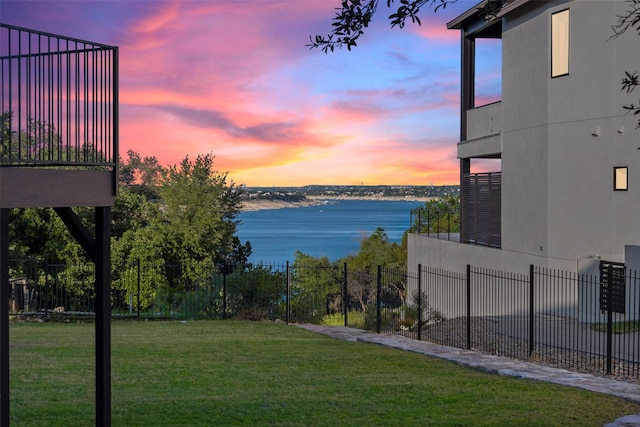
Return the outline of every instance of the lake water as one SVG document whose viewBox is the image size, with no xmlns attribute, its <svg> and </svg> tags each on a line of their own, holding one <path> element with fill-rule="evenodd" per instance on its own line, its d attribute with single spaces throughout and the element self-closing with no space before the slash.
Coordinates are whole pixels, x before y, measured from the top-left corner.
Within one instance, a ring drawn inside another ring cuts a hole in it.
<svg viewBox="0 0 640 427">
<path fill-rule="evenodd" d="M 250 262 L 279 263 L 293 261 L 295 253 L 298 250 L 314 257 L 326 256 L 333 261 L 358 252 L 362 237 L 371 235 L 379 226 L 384 229 L 390 241 L 399 243 L 404 232 L 410 227 L 410 210 L 424 204 L 424 202 L 352 200 L 338 200 L 319 206 L 243 212 L 239 215 L 242 223 L 238 228 L 238 236 L 242 242 L 250 241 L 254 252 L 250 258 Z"/>
</svg>

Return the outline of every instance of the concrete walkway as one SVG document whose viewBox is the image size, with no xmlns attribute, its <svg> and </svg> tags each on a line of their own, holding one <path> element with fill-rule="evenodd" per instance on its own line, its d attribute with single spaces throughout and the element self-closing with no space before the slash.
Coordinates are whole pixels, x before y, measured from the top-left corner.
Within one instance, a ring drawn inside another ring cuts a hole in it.
<svg viewBox="0 0 640 427">
<path fill-rule="evenodd" d="M 629 383 L 609 378 L 573 372 L 564 369 L 554 368 L 518 360 L 499 357 L 472 351 L 439 345 L 424 341 L 418 341 L 398 335 L 383 335 L 352 328 L 337 326 L 329 326 L 306 324 L 299 324 L 295 326 L 343 340 L 371 343 L 418 353 L 447 360 L 465 366 L 491 373 L 519 378 L 535 380 L 579 388 L 595 392 L 602 393 L 640 403 L 640 384 Z M 604 427 L 640 427 L 640 414 L 625 416 Z"/>
</svg>

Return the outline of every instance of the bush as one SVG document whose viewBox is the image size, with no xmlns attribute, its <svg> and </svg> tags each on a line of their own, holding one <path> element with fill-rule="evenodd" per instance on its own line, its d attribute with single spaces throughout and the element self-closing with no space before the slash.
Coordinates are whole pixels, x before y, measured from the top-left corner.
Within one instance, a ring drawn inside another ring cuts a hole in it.
<svg viewBox="0 0 640 427">
<path fill-rule="evenodd" d="M 365 318 L 364 313 L 360 311 L 353 310 L 348 312 L 348 326 L 351 327 L 365 329 Z M 321 319 L 320 324 L 330 326 L 344 326 L 344 314 L 340 313 L 336 313 L 323 316 L 322 321 Z"/>
</svg>

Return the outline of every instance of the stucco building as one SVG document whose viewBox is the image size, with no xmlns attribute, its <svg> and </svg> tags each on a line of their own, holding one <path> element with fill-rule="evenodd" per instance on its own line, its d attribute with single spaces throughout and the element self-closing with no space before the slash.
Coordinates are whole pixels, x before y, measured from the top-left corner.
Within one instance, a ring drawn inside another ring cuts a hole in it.
<svg viewBox="0 0 640 427">
<path fill-rule="evenodd" d="M 527 272 L 530 265 L 580 272 L 597 272 L 600 260 L 625 263 L 631 268 L 640 269 L 640 133 L 636 118 L 622 107 L 638 100 L 637 92 L 630 94 L 622 90 L 621 81 L 627 71 L 640 70 L 640 38 L 633 29 L 615 38 L 612 28 L 630 6 L 626 1 L 596 0 L 546 1 L 511 0 L 495 16 L 489 18 L 477 5 L 447 24 L 449 29 L 461 32 L 461 126 L 457 152 L 460 163 L 462 225 L 460 241 L 446 241 L 415 234 L 409 236 L 409 270 L 414 272 L 419 264 L 463 272 L 467 264 L 516 272 Z M 477 105 L 475 69 L 477 43 L 484 39 L 501 39 L 502 77 L 502 100 L 488 105 Z M 491 173 L 475 173 L 474 167 L 483 159 L 496 159 Z"/>
</svg>

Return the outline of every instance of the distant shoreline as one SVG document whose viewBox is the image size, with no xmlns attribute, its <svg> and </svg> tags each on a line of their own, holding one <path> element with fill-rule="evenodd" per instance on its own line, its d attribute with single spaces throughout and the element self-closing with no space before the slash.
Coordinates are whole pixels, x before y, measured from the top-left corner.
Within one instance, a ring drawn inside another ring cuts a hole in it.
<svg viewBox="0 0 640 427">
<path fill-rule="evenodd" d="M 243 212 L 267 210 L 272 210 L 290 208 L 297 208 L 323 205 L 324 201 L 337 200 L 359 200 L 382 201 L 396 201 L 425 202 L 434 198 L 432 197 L 366 197 L 334 196 L 330 197 L 314 196 L 307 196 L 305 200 L 297 201 L 289 201 L 274 199 L 244 200 L 241 210 Z"/>
<path fill-rule="evenodd" d="M 291 208 L 295 208 L 315 206 L 323 204 L 321 200 L 316 200 L 308 199 L 300 201 L 289 201 L 274 199 L 275 200 L 263 199 L 258 200 L 244 200 L 241 210 L 242 212 L 280 209 Z"/>
<path fill-rule="evenodd" d="M 358 200 L 381 201 L 401 201 L 420 202 L 424 202 L 438 198 L 436 197 L 424 197 L 402 196 L 333 196 L 329 197 L 323 196 L 307 196 L 307 199 L 318 200 Z"/>
</svg>

